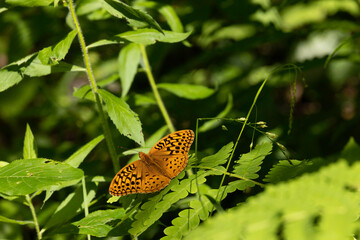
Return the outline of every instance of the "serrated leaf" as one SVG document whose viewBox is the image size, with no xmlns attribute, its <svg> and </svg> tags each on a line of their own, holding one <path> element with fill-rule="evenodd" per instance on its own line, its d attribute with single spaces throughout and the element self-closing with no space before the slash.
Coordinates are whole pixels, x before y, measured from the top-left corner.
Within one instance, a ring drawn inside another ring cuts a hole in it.
<svg viewBox="0 0 360 240">
<path fill-rule="evenodd" d="M 101 96 L 105 101 L 110 118 L 113 122 L 117 128 L 120 133 L 133 140 L 142 146 L 144 143 L 144 139 L 142 131 L 140 119 L 136 113 L 132 111 L 125 101 L 122 99 L 117 97 L 103 89 L 99 89 L 98 91 Z"/>
<path fill-rule="evenodd" d="M 82 87 L 78 88 L 74 88 L 73 96 L 74 96 L 80 99 L 86 99 L 95 102 L 95 98 L 93 93 L 92 92 L 91 87 L 88 85 L 83 85 Z"/>
<path fill-rule="evenodd" d="M 23 157 L 24 159 L 28 159 L 37 158 L 37 149 L 34 137 L 29 125 L 27 123 L 26 127 L 26 131 L 24 141 L 23 153 Z"/>
<path fill-rule="evenodd" d="M 70 47 L 77 33 L 77 30 L 73 30 L 62 40 L 58 43 L 57 43 L 55 47 L 49 47 L 45 48 L 38 53 L 38 57 L 42 64 L 47 65 L 54 65 L 58 64 L 58 62 L 64 59 L 67 54 Z"/>
<path fill-rule="evenodd" d="M 157 42 L 173 43 L 182 41 L 186 39 L 192 32 L 184 33 L 180 33 L 168 31 L 164 31 L 164 33 L 161 33 L 153 29 L 137 29 L 139 30 L 130 31 L 119 34 L 112 37 L 111 38 L 98 41 L 89 45 L 88 48 L 90 48 L 107 45 L 112 44 L 117 44 L 126 42 L 130 42 L 147 45 L 155 44 Z"/>
<path fill-rule="evenodd" d="M 90 213 L 89 215 L 82 219 L 76 222 L 71 223 L 78 228 L 79 228 L 79 234 L 88 234 L 97 237 L 106 237 L 110 231 L 114 228 L 113 226 L 106 224 L 112 221 L 119 220 L 123 218 L 124 217 L 126 212 L 124 208 L 118 208 L 120 209 L 110 210 L 100 210 Z"/>
<path fill-rule="evenodd" d="M 227 105 L 226 105 L 224 110 L 219 113 L 215 118 L 215 119 L 207 121 L 200 127 L 199 128 L 199 132 L 205 132 L 216 127 L 220 125 L 222 121 L 218 118 L 222 118 L 224 117 L 229 113 L 233 106 L 233 98 L 231 94 L 228 95 L 228 100 Z"/>
<path fill-rule="evenodd" d="M 61 184 L 68 181 L 79 181 L 83 175 L 83 171 L 79 169 L 74 168 L 67 164 L 47 159 L 37 158 L 39 159 L 26 159 L 16 160 L 5 166 L 0 169 L 0 192 L 9 195 L 24 195 L 32 193 L 36 191 L 40 191 L 52 186 Z"/>
<path fill-rule="evenodd" d="M 43 6 L 47 6 L 51 4 L 54 0 L 5 0 L 6 3 L 11 5 L 20 6 L 28 7 Z"/>
<path fill-rule="evenodd" d="M 139 44 L 131 43 L 127 45 L 120 51 L 120 52 L 118 60 L 119 71 L 120 81 L 121 79 L 122 93 L 122 97 L 126 96 L 131 86 L 135 76 L 137 72 L 138 66 L 140 62 L 141 56 L 141 52 Z"/>
<path fill-rule="evenodd" d="M 155 29 L 161 33 L 163 31 L 162 30 L 159 24 L 148 14 L 138 9 L 136 9 L 120 1 L 114 0 L 103 0 L 102 2 L 105 9 L 112 15 L 120 18 L 125 17 L 130 20 L 132 20 L 144 22 L 148 24 Z"/>
<path fill-rule="evenodd" d="M 158 88 L 163 89 L 176 95 L 180 97 L 192 100 L 203 99 L 208 97 L 212 95 L 215 91 L 212 89 L 199 85 L 182 84 L 170 83 L 161 83 L 156 85 Z"/>
</svg>

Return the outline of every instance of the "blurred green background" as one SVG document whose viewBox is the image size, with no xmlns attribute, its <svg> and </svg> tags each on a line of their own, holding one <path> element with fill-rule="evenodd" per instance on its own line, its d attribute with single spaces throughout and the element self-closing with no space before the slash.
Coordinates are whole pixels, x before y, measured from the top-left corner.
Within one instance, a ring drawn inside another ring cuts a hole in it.
<svg viewBox="0 0 360 240">
<path fill-rule="evenodd" d="M 291 69 L 272 76 L 261 93 L 250 121 L 266 121 L 269 131 L 278 134 L 277 141 L 287 147 L 290 158 L 301 159 L 338 154 L 352 135 L 360 143 L 359 79 L 360 69 L 360 45 L 359 30 L 360 2 L 349 0 L 299 1 L 257 0 L 247 1 L 231 0 L 165 1 L 156 1 L 174 7 L 186 31 L 192 31 L 187 44 L 179 43 L 174 44 L 158 43 L 147 48 L 153 72 L 157 83 L 183 83 L 203 85 L 216 90 L 215 94 L 206 99 L 198 100 L 183 99 L 164 91 L 159 91 L 175 126 L 178 130 L 188 128 L 195 130 L 197 118 L 216 116 L 232 103 L 232 108 L 225 117 L 230 118 L 245 117 L 260 85 L 275 67 L 285 64 L 294 64 L 302 70 L 297 74 Z M 9 162 L 21 157 L 26 123 L 29 123 L 37 141 L 39 156 L 62 161 L 87 142 L 103 132 L 94 104 L 73 97 L 74 88 L 89 83 L 83 73 L 56 73 L 45 77 L 24 79 L 20 84 L 0 93 L 0 160 Z M 65 7 L 39 7 L 33 8 L 3 6 L 10 8 L 0 14 L 0 68 L 25 56 L 57 43 L 71 30 L 66 24 L 68 11 Z M 145 140 L 165 124 L 152 94 L 146 75 L 141 71 L 137 74 L 126 101 L 139 116 L 142 123 Z M 79 18 L 87 44 L 132 29 L 123 21 L 110 17 L 89 0 L 77 1 Z M 122 45 L 110 45 L 90 50 L 95 77 L 99 81 L 118 74 L 118 56 Z M 229 130 L 225 131 L 219 126 L 199 135 L 199 151 L 214 152 L 230 141 L 235 141 L 242 125 L 234 121 L 222 121 Z M 111 177 L 113 172 L 106 146 L 103 142 L 83 164 L 86 175 L 103 175 Z M 115 144 L 119 153 L 138 146 L 133 142 L 117 133 L 116 128 L 112 125 Z M 82 55 L 78 44 L 75 40 L 65 61 L 83 67 Z M 253 132 L 249 127 L 240 142 L 239 153 L 248 151 Z M 165 30 L 169 28 L 163 17 L 157 11 L 146 9 Z M 293 82 L 296 86 L 293 125 L 289 128 Z M 120 97 L 121 85 L 119 79 L 106 87 Z M 272 164 L 285 157 L 280 154 L 274 154 Z M 107 183 L 99 188 L 106 194 Z M 1 209 L 8 208 L 2 202 Z M 261 136 L 255 134 L 255 141 Z"/>
</svg>

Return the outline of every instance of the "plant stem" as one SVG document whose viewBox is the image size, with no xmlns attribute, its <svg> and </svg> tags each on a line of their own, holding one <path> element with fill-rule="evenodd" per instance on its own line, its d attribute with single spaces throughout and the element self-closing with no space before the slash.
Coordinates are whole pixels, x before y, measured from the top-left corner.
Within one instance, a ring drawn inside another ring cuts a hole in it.
<svg viewBox="0 0 360 240">
<path fill-rule="evenodd" d="M 84 209 L 85 217 L 89 214 L 88 207 L 88 202 L 86 186 L 85 178 L 83 175 L 82 179 L 82 183 L 83 195 L 83 199 Z M 91 235 L 87 234 L 87 239 L 89 240 L 91 239 Z"/>
<path fill-rule="evenodd" d="M 39 240 L 42 239 L 42 234 L 41 234 L 37 218 L 35 210 L 30 197 L 31 196 L 27 195 L 25 196 L 30 208 L 34 221 L 35 227 L 37 234 Z"/>
<path fill-rule="evenodd" d="M 140 47 L 144 63 L 145 67 L 145 70 L 149 81 L 156 100 L 162 114 L 168 127 L 171 132 L 175 132 L 175 129 L 173 125 L 163 102 L 159 93 L 153 76 L 151 70 L 146 51 L 145 46 L 142 44 L 140 44 Z"/>
<path fill-rule="evenodd" d="M 81 49 L 83 53 L 83 58 L 86 69 L 86 71 L 91 88 L 95 98 L 96 103 L 99 113 L 104 133 L 108 149 L 112 160 L 114 171 L 116 174 L 120 170 L 120 166 L 117 158 L 117 154 L 114 145 L 109 126 L 106 115 L 103 108 L 96 83 L 95 78 L 93 74 L 89 56 L 85 42 L 84 37 L 82 33 L 80 25 L 76 15 L 73 0 L 68 0 L 68 7 L 72 17 L 73 21 L 78 33 L 78 37 Z"/>
</svg>

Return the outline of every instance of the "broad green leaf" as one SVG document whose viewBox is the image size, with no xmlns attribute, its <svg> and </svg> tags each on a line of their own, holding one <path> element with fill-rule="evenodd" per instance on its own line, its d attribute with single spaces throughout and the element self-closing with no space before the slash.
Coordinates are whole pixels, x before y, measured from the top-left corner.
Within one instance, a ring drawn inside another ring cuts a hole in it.
<svg viewBox="0 0 360 240">
<path fill-rule="evenodd" d="M 192 32 L 183 33 L 179 33 L 170 31 L 164 31 L 164 33 L 161 33 L 153 29 L 137 29 L 139 30 L 130 31 L 126 32 L 116 35 L 111 38 L 98 41 L 89 45 L 88 48 L 91 48 L 106 45 L 113 44 L 117 44 L 126 42 L 130 42 L 147 45 L 155 44 L 157 42 L 164 42 L 169 43 L 180 42 L 186 39 Z"/>
<path fill-rule="evenodd" d="M 37 149 L 34 137 L 29 125 L 27 123 L 25 137 L 24 142 L 23 153 L 23 157 L 24 159 L 28 159 L 37 158 Z"/>
<path fill-rule="evenodd" d="M 199 132 L 205 132 L 218 126 L 222 123 L 221 118 L 223 118 L 229 113 L 233 106 L 233 99 L 231 94 L 229 94 L 228 97 L 228 101 L 226 106 L 224 110 L 219 113 L 213 120 L 210 120 L 206 122 L 200 127 L 199 128 Z"/>
<path fill-rule="evenodd" d="M 6 217 L 2 216 L 0 216 L 0 222 L 12 223 L 13 224 L 24 225 L 29 224 L 33 225 L 34 223 L 34 221 L 28 221 L 18 220 L 10 219 Z"/>
<path fill-rule="evenodd" d="M 77 168 L 84 160 L 87 155 L 96 147 L 98 143 L 102 141 L 105 138 L 103 137 L 105 136 L 101 135 L 92 140 L 88 143 L 82 147 L 70 156 L 65 162 L 73 167 Z"/>
<path fill-rule="evenodd" d="M 23 6 L 28 7 L 43 6 L 47 6 L 51 4 L 54 0 L 5 0 L 6 3 L 12 5 Z"/>
<path fill-rule="evenodd" d="M 48 75 L 52 73 L 61 72 L 73 72 L 84 71 L 87 69 L 78 66 L 69 64 L 64 62 L 60 62 L 59 64 L 51 66 L 52 65 L 43 65 L 37 56 L 26 68 L 24 72 L 24 74 L 29 76 L 32 77 Z"/>
<path fill-rule="evenodd" d="M 147 23 L 150 26 L 160 32 L 162 32 L 162 30 L 159 24 L 148 14 L 138 9 L 136 9 L 120 1 L 114 0 L 103 0 L 102 2 L 105 9 L 112 15 L 116 17 L 120 18 L 124 17 L 130 19 L 128 20 L 133 20 Z"/>
<path fill-rule="evenodd" d="M 67 164 L 47 159 L 37 158 L 39 159 L 26 159 L 16 160 L 5 166 L 0 169 L 0 192 L 9 195 L 24 195 L 32 193 L 36 191 L 40 191 L 55 185 L 60 185 L 64 182 L 77 180 L 78 181 L 82 178 L 83 174 L 82 170 L 74 168 Z"/>
<path fill-rule="evenodd" d="M 15 71 L 10 71 L 7 69 L 1 69 L 0 72 L 0 92 L 4 91 L 9 88 L 18 83 L 23 79 L 22 75 L 19 72 Z"/>
<path fill-rule="evenodd" d="M 125 215 L 126 211 L 122 208 L 117 208 L 119 209 L 111 210 L 100 210 L 90 213 L 89 215 L 82 219 L 76 222 L 71 223 L 75 226 L 79 228 L 79 234 L 89 234 L 96 237 L 106 237 L 108 234 L 114 227 L 112 224 L 106 224 L 113 221 L 122 219 Z"/>
<path fill-rule="evenodd" d="M 181 84 L 169 83 L 161 83 L 156 85 L 160 88 L 170 92 L 180 97 L 193 100 L 199 99 L 203 99 L 208 97 L 214 93 L 214 90 L 200 85 Z"/>
<path fill-rule="evenodd" d="M 121 49 L 118 60 L 119 66 L 119 74 L 121 82 L 122 88 L 122 97 L 126 96 L 131 86 L 135 76 L 137 72 L 138 66 L 140 62 L 141 57 L 141 53 L 140 46 L 135 43 L 131 43 Z"/>
<path fill-rule="evenodd" d="M 42 64 L 47 65 L 54 65 L 58 64 L 58 62 L 64 59 L 77 33 L 77 30 L 73 30 L 62 40 L 58 43 L 57 43 L 55 47 L 49 47 L 45 48 L 39 52 L 38 57 Z"/>
<path fill-rule="evenodd" d="M 140 120 L 137 114 L 131 110 L 127 103 L 122 99 L 117 97 L 110 93 L 105 90 L 99 89 L 98 91 L 101 96 L 105 101 L 110 118 L 113 122 L 121 134 L 122 134 L 133 140 L 142 146 L 144 143 L 144 139 L 142 131 L 141 124 Z"/>
</svg>

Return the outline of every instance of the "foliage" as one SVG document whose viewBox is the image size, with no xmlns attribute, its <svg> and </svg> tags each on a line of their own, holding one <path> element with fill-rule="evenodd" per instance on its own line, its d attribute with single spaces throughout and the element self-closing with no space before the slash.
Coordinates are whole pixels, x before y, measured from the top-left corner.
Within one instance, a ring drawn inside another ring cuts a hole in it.
<svg viewBox="0 0 360 240">
<path fill-rule="evenodd" d="M 161 239 L 359 239 L 359 160 L 360 156 L 359 97 L 359 29 L 360 1 L 232 1 L 169 1 L 73 0 L 6 0 L 0 4 L 0 162 L 0 239 L 45 238 L 56 239 L 112 238 Z M 171 181 L 169 185 L 159 192 L 109 198 L 108 189 L 112 177 L 122 166 L 137 159 L 137 152 L 147 152 L 161 137 L 177 129 L 193 129 L 196 134 L 186 169 Z"/>
</svg>

